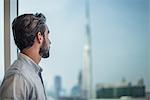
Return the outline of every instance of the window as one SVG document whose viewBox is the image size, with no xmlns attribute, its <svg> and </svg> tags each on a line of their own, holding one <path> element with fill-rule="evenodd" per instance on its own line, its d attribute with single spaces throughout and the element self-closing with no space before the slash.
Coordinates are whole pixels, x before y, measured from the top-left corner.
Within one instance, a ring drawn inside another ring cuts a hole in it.
<svg viewBox="0 0 150 100">
<path fill-rule="evenodd" d="M 149 17 L 148 0 L 90 0 L 89 2 L 90 6 L 89 7 L 91 34 L 92 66 L 92 74 L 93 92 L 97 98 L 119 98 L 126 95 L 128 96 L 132 96 L 127 89 L 130 87 L 137 87 L 136 89 L 132 88 L 131 94 L 142 86 L 141 91 L 144 91 L 142 97 L 146 92 L 150 91 L 150 86 L 148 74 L 149 60 L 148 50 L 149 42 L 149 27 L 148 23 Z M 76 91 L 80 91 L 80 88 L 78 86 L 83 79 L 82 74 L 84 63 L 84 49 L 86 33 L 86 27 L 85 4 L 85 0 L 47 0 L 43 1 L 31 0 L 25 0 L 27 1 L 19 0 L 19 15 L 25 13 L 31 13 L 42 12 L 47 18 L 47 24 L 50 29 L 50 38 L 52 42 L 51 49 L 51 57 L 47 59 L 43 59 L 40 64 L 44 70 L 44 79 L 47 92 L 49 96 L 57 97 L 58 95 L 67 97 L 72 96 L 79 96 Z M 139 91 L 136 95 L 140 96 Z M 121 88 L 125 86 L 125 90 Z M 124 94 L 122 94 L 122 90 Z"/>
</svg>

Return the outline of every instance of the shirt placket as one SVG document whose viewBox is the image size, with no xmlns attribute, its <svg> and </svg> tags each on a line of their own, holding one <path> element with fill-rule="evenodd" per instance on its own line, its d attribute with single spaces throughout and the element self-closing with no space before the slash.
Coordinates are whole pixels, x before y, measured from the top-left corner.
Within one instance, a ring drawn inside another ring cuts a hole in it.
<svg viewBox="0 0 150 100">
<path fill-rule="evenodd" d="M 41 82 L 43 86 L 45 97 L 46 100 L 47 100 L 46 91 L 45 93 L 45 88 L 42 76 L 41 72 L 38 73 L 38 74 L 41 80 Z"/>
</svg>

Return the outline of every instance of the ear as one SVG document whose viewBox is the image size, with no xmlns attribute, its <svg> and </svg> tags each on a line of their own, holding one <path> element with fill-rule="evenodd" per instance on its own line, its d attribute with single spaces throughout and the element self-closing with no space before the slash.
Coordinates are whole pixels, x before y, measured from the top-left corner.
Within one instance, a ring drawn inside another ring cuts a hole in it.
<svg viewBox="0 0 150 100">
<path fill-rule="evenodd" d="M 42 37 L 41 32 L 38 32 L 37 35 L 37 40 L 39 44 L 40 42 L 40 45 L 43 41 L 43 35 Z"/>
</svg>

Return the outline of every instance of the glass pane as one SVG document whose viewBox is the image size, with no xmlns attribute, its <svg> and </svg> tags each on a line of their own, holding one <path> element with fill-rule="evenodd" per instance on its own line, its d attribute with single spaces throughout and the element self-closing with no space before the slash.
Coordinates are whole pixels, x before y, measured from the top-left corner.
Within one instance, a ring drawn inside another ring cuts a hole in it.
<svg viewBox="0 0 150 100">
<path fill-rule="evenodd" d="M 50 38 L 52 42 L 51 49 L 51 57 L 47 59 L 43 59 L 40 64 L 44 70 L 44 80 L 48 95 L 54 97 L 58 95 L 62 97 L 74 97 L 79 96 L 80 86 L 87 87 L 84 85 L 91 86 L 87 83 L 84 82 L 91 78 L 83 77 L 83 73 L 86 72 L 85 67 L 87 60 L 92 61 L 92 72 L 87 74 L 88 77 L 92 76 L 91 82 L 93 89 L 92 93 L 94 98 L 127 98 L 132 97 L 140 100 L 145 99 L 145 95 L 149 93 L 150 94 L 149 68 L 150 64 L 149 57 L 149 24 L 149 0 L 89 0 L 89 17 L 86 16 L 86 7 L 85 0 L 45 0 L 44 2 L 35 0 L 19 0 L 19 15 L 25 13 L 31 13 L 42 12 L 47 18 L 47 23 L 50 29 Z M 88 40 L 88 35 L 91 39 L 91 47 L 90 49 L 92 53 L 91 60 L 87 59 L 86 50 L 88 51 L 90 46 L 85 45 L 89 39 Z M 89 33 L 87 36 L 88 31 L 90 31 L 90 36 Z M 82 80 L 84 84 L 82 84 Z M 88 90 L 84 92 L 88 92 Z"/>
<path fill-rule="evenodd" d="M 4 75 L 4 19 L 3 15 L 4 17 L 3 12 L 4 8 L 3 3 L 5 1 L 1 0 L 0 1 L 0 56 L 1 54 L 0 59 L 0 85 Z"/>
</svg>

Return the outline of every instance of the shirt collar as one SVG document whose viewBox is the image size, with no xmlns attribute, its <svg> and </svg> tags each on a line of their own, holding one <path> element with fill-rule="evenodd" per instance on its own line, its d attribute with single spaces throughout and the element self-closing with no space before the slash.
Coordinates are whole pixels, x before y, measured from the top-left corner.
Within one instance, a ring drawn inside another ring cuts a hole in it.
<svg viewBox="0 0 150 100">
<path fill-rule="evenodd" d="M 21 59 L 25 61 L 29 64 L 30 64 L 33 69 L 34 70 L 36 71 L 34 72 L 40 73 L 44 70 L 37 64 L 29 57 L 26 55 L 22 53 L 18 53 L 18 59 Z"/>
</svg>

